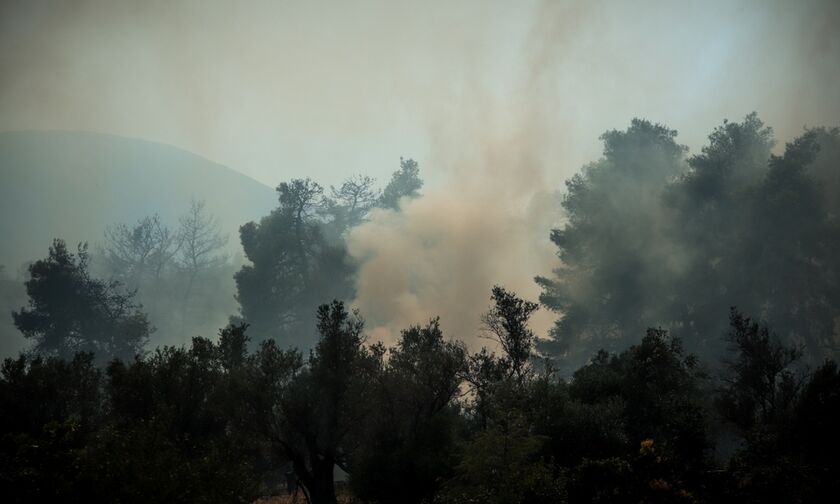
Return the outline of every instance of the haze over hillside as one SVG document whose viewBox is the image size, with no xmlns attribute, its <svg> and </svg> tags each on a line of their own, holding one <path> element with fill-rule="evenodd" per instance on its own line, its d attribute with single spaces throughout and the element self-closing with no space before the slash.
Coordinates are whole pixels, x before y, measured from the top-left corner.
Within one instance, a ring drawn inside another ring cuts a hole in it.
<svg viewBox="0 0 840 504">
<path fill-rule="evenodd" d="M 11 274 L 24 262 L 44 256 L 52 239 L 59 236 L 72 244 L 82 241 L 99 242 L 105 226 L 117 222 L 132 223 L 145 216 L 158 213 L 164 223 L 174 225 L 189 206 L 191 198 L 205 201 L 209 213 L 218 216 L 223 231 L 230 234 L 229 248 L 239 250 L 237 231 L 240 225 L 266 214 L 276 205 L 276 194 L 273 189 L 234 170 L 172 146 L 147 141 L 97 133 L 21 131 L 0 133 L 0 171 L 4 180 L 0 187 L 0 237 L 0 261 Z"/>
</svg>

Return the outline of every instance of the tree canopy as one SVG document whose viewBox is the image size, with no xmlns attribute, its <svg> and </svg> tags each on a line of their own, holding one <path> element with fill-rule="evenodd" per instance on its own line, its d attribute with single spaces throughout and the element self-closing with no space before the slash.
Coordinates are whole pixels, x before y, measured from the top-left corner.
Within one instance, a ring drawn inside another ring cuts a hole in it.
<svg viewBox="0 0 840 504">
<path fill-rule="evenodd" d="M 550 234 L 562 263 L 552 276 L 535 279 L 543 288 L 541 302 L 560 315 L 544 350 L 574 367 L 584 362 L 585 356 L 601 347 L 614 350 L 626 347 L 645 327 L 663 326 L 683 338 L 690 350 L 717 357 L 726 349 L 721 336 L 728 321 L 721 314 L 736 305 L 769 321 L 786 341 L 803 345 L 811 363 L 836 353 L 838 341 L 836 321 L 840 315 L 840 297 L 836 248 L 840 235 L 833 199 L 840 135 L 837 130 L 812 129 L 787 145 L 782 155 L 771 155 L 772 132 L 752 113 L 739 123 L 727 122 L 713 131 L 701 153 L 685 159 L 685 148 L 675 143 L 676 131 L 638 119 L 625 131 L 611 131 L 602 136 L 605 156 L 569 180 L 563 202 L 567 222 Z"/>
<path fill-rule="evenodd" d="M 76 254 L 70 252 L 63 240 L 55 240 L 50 248 L 48 257 L 34 262 L 29 268 L 30 277 L 25 284 L 29 301 L 28 306 L 12 313 L 15 325 L 26 337 L 35 340 L 35 351 L 49 355 L 70 358 L 78 352 L 95 352 L 100 359 L 131 359 L 142 351 L 149 334 L 152 329 L 145 315 L 133 301 L 133 293 L 123 291 L 117 282 L 107 282 L 93 278 L 88 271 L 87 245 L 80 245 Z"/>
</svg>

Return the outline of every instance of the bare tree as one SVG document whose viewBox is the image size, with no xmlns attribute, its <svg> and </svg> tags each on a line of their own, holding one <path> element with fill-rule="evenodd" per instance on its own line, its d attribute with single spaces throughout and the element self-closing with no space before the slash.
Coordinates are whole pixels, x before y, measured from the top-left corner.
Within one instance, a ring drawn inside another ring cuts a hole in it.
<svg viewBox="0 0 840 504">
<path fill-rule="evenodd" d="M 181 332 L 183 333 L 187 310 L 198 277 L 205 272 L 223 265 L 227 260 L 227 256 L 222 249 L 228 243 L 228 236 L 222 234 L 220 225 L 216 216 L 208 214 L 203 201 L 192 199 L 189 210 L 181 217 L 178 235 L 179 246 L 177 260 L 179 266 L 187 275 L 187 284 L 184 292 L 182 310 L 182 323 Z"/>
<path fill-rule="evenodd" d="M 153 276 L 157 281 L 170 263 L 179 249 L 178 240 L 168 227 L 161 223 L 159 216 L 157 214 L 140 220 L 133 226 L 123 223 L 106 226 L 103 252 L 112 276 L 118 277 L 133 288 L 138 288 L 146 276 Z"/>
<path fill-rule="evenodd" d="M 188 272 L 192 281 L 199 272 L 223 264 L 228 258 L 221 249 L 228 243 L 228 236 L 221 233 L 221 228 L 217 217 L 207 214 L 204 201 L 193 199 L 186 214 L 181 217 L 178 235 L 179 246 L 178 251 L 178 263 L 182 269 Z"/>
<path fill-rule="evenodd" d="M 367 176 L 357 175 L 349 178 L 337 189 L 331 186 L 332 198 L 345 209 L 349 227 L 358 224 L 369 210 L 375 206 L 380 196 L 379 191 L 372 189 L 376 179 Z"/>
<path fill-rule="evenodd" d="M 328 235 L 334 239 L 339 238 L 348 230 L 362 223 L 371 209 L 377 204 L 380 198 L 380 192 L 372 187 L 376 180 L 367 176 L 355 175 L 348 178 L 340 187 L 330 186 L 330 196 L 324 196 L 320 205 L 319 212 L 326 221 L 325 226 Z"/>
</svg>

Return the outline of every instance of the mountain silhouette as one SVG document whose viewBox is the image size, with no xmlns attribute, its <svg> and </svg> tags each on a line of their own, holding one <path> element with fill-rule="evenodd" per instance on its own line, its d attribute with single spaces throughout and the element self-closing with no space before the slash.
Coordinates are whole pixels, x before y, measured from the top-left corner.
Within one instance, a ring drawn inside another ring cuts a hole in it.
<svg viewBox="0 0 840 504">
<path fill-rule="evenodd" d="M 174 227 L 193 199 L 205 200 L 207 210 L 218 217 L 223 231 L 230 234 L 229 247 L 238 251 L 238 227 L 244 223 L 266 214 L 276 205 L 276 194 L 273 189 L 234 170 L 173 146 L 142 140 L 97 133 L 71 132 L 20 131 L 0 133 L 0 237 L 0 261 L 11 273 L 25 262 L 45 256 L 52 239 L 60 236 L 70 244 L 86 241 L 92 245 L 101 242 L 105 225 L 117 222 L 132 223 L 145 216 L 158 213 L 164 223 Z"/>
</svg>

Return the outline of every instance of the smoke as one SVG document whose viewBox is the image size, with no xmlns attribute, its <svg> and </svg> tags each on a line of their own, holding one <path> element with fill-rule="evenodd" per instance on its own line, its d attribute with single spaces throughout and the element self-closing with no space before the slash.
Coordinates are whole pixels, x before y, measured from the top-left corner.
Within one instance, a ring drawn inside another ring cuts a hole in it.
<svg viewBox="0 0 840 504">
<path fill-rule="evenodd" d="M 703 80 L 741 56 L 725 53 L 728 47 L 763 37 L 765 28 L 788 34 L 801 28 L 790 28 L 828 7 L 811 3 L 796 14 L 782 4 L 785 16 L 777 18 L 755 5 L 721 6 L 727 20 L 749 12 L 762 28 L 736 33 L 737 23 L 717 25 L 698 7 L 688 8 L 711 38 L 691 34 L 681 38 L 697 59 L 679 58 L 679 48 L 665 46 L 681 39 L 671 10 L 662 4 L 646 5 L 659 14 L 637 23 L 639 31 L 627 31 L 626 20 L 635 16 L 613 3 L 544 2 L 535 12 L 533 25 L 510 72 L 517 76 L 510 93 L 500 97 L 479 80 L 468 81 L 454 105 L 435 109 L 429 124 L 431 144 L 428 166 L 449 176 L 417 200 L 404 200 L 400 212 L 379 211 L 349 236 L 349 251 L 361 263 L 355 304 L 367 318 L 374 339 L 392 343 L 402 328 L 438 315 L 449 335 L 468 342 L 473 347 L 480 346 L 480 314 L 487 310 L 491 285 L 500 284 L 529 299 L 536 300 L 540 291 L 532 280 L 535 275 L 547 274 L 558 265 L 555 248 L 549 241 L 549 230 L 561 224 L 560 191 L 553 191 L 587 159 L 595 160 L 593 144 L 602 131 L 626 125 L 634 114 L 671 124 L 690 124 L 689 133 L 679 139 L 695 148 L 704 143 L 705 133 L 699 134 L 698 125 L 708 123 L 708 130 L 735 108 L 728 104 L 735 95 Z M 823 29 L 809 42 L 773 48 L 779 61 L 803 57 L 797 64 L 810 76 L 809 85 L 820 98 L 803 104 L 795 111 L 772 105 L 763 107 L 771 118 L 782 116 L 780 131 L 790 138 L 802 128 L 803 111 L 821 102 L 828 110 L 837 111 L 836 93 L 827 90 L 834 71 L 825 67 L 826 54 L 837 54 L 837 32 Z M 783 85 L 754 85 L 752 104 L 771 105 L 782 88 L 791 91 L 798 86 L 780 74 Z M 531 321 L 538 334 L 545 337 L 555 316 L 542 308 Z M 684 255 L 665 246 L 655 264 L 679 268 Z M 642 193 L 637 197 L 656 207 L 659 199 Z M 604 118 L 620 116 L 626 110 L 626 118 L 619 122 L 602 122 Z M 744 78 L 735 78 L 735 84 L 746 94 Z M 625 86 L 625 80 L 641 81 L 643 85 Z M 621 43 L 631 44 L 633 50 L 622 50 Z M 721 112 L 718 117 L 708 115 L 711 109 Z M 711 37 L 716 32 L 725 42 Z M 765 71 L 768 76 L 780 70 Z"/>
<path fill-rule="evenodd" d="M 479 315 L 487 309 L 490 289 L 494 283 L 499 283 L 530 299 L 536 299 L 538 291 L 531 279 L 534 272 L 549 268 L 555 256 L 544 230 L 551 227 L 545 216 L 556 215 L 551 196 L 531 188 L 512 189 L 504 187 L 504 182 L 516 182 L 511 178 L 496 178 L 491 185 L 480 191 L 463 186 L 435 190 L 421 198 L 403 202 L 400 212 L 384 210 L 375 212 L 371 220 L 353 231 L 348 241 L 350 253 L 362 262 L 358 276 L 356 305 L 368 320 L 374 340 L 393 342 L 400 329 L 439 315 L 448 334 L 471 343 L 478 331 Z M 542 312 L 535 317 L 534 326 L 541 331 L 548 327 L 552 319 Z M 474 175 L 479 178 L 487 176 L 485 172 Z"/>
<path fill-rule="evenodd" d="M 549 272 L 559 263 L 548 233 L 560 216 L 558 181 L 549 172 L 554 155 L 570 147 L 564 131 L 571 127 L 555 114 L 563 108 L 552 91 L 555 66 L 560 60 L 555 48 L 564 48 L 565 39 L 582 15 L 580 8 L 560 9 L 548 3 L 524 45 L 519 81 L 514 88 L 512 103 L 495 98 L 478 82 L 469 84 L 456 109 L 438 117 L 432 126 L 432 158 L 436 168 L 450 176 L 418 199 L 402 199 L 399 211 L 376 210 L 368 222 L 353 230 L 348 239 L 349 252 L 360 262 L 355 303 L 367 319 L 373 340 L 393 344 L 402 329 L 438 316 L 447 334 L 476 348 L 489 343 L 481 340 L 480 316 L 488 309 L 490 290 L 497 283 L 530 300 L 536 300 L 540 291 L 532 279 L 536 273 Z M 555 316 L 542 308 L 532 317 L 532 326 L 539 335 L 545 335 Z"/>
<path fill-rule="evenodd" d="M 400 154 L 417 158 L 428 183 L 423 198 L 404 202 L 400 212 L 380 211 L 349 237 L 350 252 L 361 262 L 357 302 L 379 339 L 389 340 L 404 326 L 438 315 L 451 336 L 473 340 L 494 282 L 533 300 L 540 293 L 531 278 L 549 273 L 557 262 L 547 234 L 563 217 L 557 208 L 564 179 L 600 154 L 598 136 L 606 130 L 625 127 L 635 115 L 679 129 L 679 140 L 696 152 L 708 133 L 725 117 L 738 118 L 756 109 L 783 139 L 796 137 L 803 125 L 832 124 L 840 114 L 838 4 L 830 0 L 793 2 L 753 0 L 682 3 L 659 1 L 623 2 L 465 0 L 457 2 L 292 2 L 254 1 L 235 6 L 220 1 L 134 2 L 43 0 L 0 3 L 0 130 L 53 129 L 99 131 L 173 144 L 242 171 L 271 186 L 293 177 L 310 176 L 328 185 L 358 172 L 385 179 Z M 554 316 L 541 310 L 533 322 L 542 335 Z"/>
</svg>

